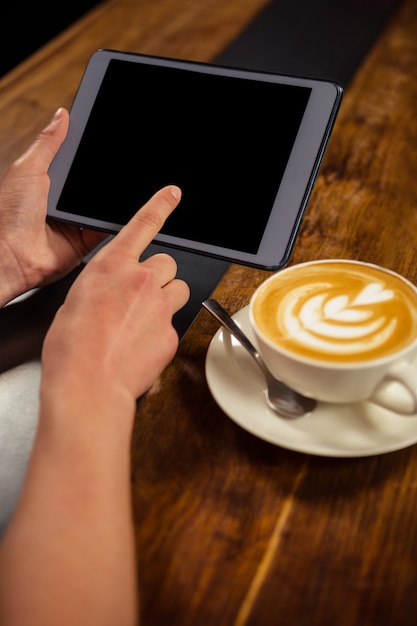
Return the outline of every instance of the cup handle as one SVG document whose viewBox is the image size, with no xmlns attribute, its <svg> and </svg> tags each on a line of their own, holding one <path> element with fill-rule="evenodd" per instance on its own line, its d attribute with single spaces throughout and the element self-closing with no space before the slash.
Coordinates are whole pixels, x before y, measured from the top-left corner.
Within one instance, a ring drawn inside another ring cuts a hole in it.
<svg viewBox="0 0 417 626">
<path fill-rule="evenodd" d="M 370 401 L 400 415 L 407 416 L 417 416 L 417 367 L 407 362 L 402 361 L 391 368 L 370 399 Z M 385 384 L 391 382 L 397 382 L 403 386 L 408 393 L 409 397 L 412 401 L 412 406 L 405 408 L 395 405 L 384 398 L 383 394 L 377 395 L 378 393 Z"/>
</svg>

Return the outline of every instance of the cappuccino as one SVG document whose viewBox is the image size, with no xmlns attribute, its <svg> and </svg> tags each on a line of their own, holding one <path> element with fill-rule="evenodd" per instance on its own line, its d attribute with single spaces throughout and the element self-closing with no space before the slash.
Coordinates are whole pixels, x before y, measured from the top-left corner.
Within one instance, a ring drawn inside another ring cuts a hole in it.
<svg viewBox="0 0 417 626">
<path fill-rule="evenodd" d="M 281 350 L 298 357 L 334 363 L 360 362 L 378 359 L 399 352 L 417 339 L 417 293 L 414 287 L 399 275 L 379 267 L 354 261 L 333 260 L 307 263 L 291 267 L 277 273 L 258 288 L 252 309 L 254 322 L 261 333 Z"/>
</svg>

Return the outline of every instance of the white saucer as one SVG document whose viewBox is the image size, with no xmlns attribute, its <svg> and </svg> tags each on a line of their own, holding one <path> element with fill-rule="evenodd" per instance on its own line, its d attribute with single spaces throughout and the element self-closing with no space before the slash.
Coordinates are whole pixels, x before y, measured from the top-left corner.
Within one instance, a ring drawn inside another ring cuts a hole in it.
<svg viewBox="0 0 417 626">
<path fill-rule="evenodd" d="M 278 417 L 266 404 L 264 396 L 265 386 L 261 372 L 247 351 L 227 332 L 220 328 L 210 343 L 206 359 L 206 377 L 209 388 L 218 405 L 230 418 L 247 431 L 264 440 L 291 450 L 327 457 L 358 457 L 382 454 L 410 446 L 417 442 L 417 417 L 402 417 L 369 402 L 350 404 L 331 404 L 319 403 L 315 411 L 301 418 L 290 420 Z M 248 306 L 232 317 L 256 345 L 248 320 Z M 393 386 L 389 393 L 398 394 L 401 390 Z"/>
</svg>

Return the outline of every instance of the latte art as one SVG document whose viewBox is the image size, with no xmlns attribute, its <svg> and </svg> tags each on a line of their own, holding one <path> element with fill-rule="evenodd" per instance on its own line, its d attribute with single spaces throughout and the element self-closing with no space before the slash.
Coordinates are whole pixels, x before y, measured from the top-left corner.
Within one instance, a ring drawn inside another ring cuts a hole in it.
<svg viewBox="0 0 417 626">
<path fill-rule="evenodd" d="M 394 300 L 393 290 L 383 290 L 376 283 L 366 286 L 354 299 L 330 285 L 316 285 L 306 294 L 303 289 L 291 293 L 278 308 L 276 321 L 281 327 L 282 334 L 292 340 L 302 344 L 308 349 L 322 352 L 344 355 L 354 354 L 378 348 L 386 344 L 394 334 L 399 321 L 386 316 L 382 308 L 374 306 L 380 300 L 370 297 L 375 291 L 382 297 L 381 302 Z"/>
<path fill-rule="evenodd" d="M 261 290 L 254 307 L 254 316 L 261 331 L 272 341 L 288 351 L 316 359 L 343 362 L 377 358 L 397 351 L 409 344 L 417 335 L 417 305 L 416 294 L 410 286 L 399 278 L 377 268 L 342 262 L 333 262 L 292 268 Z"/>
</svg>

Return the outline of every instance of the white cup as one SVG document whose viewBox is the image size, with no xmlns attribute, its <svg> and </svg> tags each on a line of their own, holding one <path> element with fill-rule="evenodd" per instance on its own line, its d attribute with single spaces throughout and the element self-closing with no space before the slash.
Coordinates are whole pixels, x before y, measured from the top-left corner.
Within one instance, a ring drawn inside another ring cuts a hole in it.
<svg viewBox="0 0 417 626">
<path fill-rule="evenodd" d="M 250 301 L 249 314 L 251 326 L 255 334 L 260 352 L 272 374 L 302 394 L 324 402 L 347 403 L 369 400 L 404 415 L 417 415 L 417 366 L 412 363 L 417 354 L 417 288 L 397 273 L 372 264 L 353 260 L 339 260 L 335 259 L 308 262 L 286 268 L 272 275 L 257 288 Z M 400 384 L 411 398 L 409 402 L 392 406 L 392 398 L 385 398 L 382 392 L 388 383 L 395 381 Z"/>
</svg>

